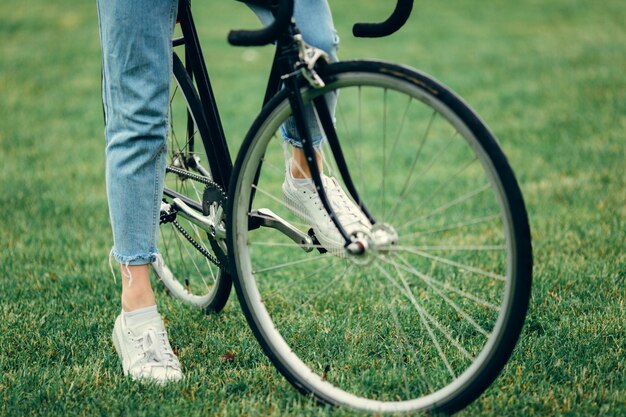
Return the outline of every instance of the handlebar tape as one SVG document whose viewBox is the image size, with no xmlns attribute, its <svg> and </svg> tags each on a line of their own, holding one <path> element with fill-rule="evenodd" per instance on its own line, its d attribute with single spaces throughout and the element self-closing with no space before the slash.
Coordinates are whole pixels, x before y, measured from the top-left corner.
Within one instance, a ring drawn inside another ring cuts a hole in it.
<svg viewBox="0 0 626 417">
<path fill-rule="evenodd" d="M 385 21 L 378 23 L 358 23 L 353 26 L 353 35 L 356 37 L 368 37 L 370 38 L 387 36 L 392 34 L 401 28 L 407 21 L 411 13 L 413 4 L 413 0 L 398 0 L 395 8 L 390 17 Z"/>
</svg>

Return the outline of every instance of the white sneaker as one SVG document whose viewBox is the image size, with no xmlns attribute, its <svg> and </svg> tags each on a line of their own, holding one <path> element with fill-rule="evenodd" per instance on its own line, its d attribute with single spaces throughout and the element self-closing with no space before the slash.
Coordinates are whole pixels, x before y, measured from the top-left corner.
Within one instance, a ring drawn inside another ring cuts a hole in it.
<svg viewBox="0 0 626 417">
<path fill-rule="evenodd" d="M 316 238 L 327 251 L 336 256 L 344 257 L 346 252 L 344 248 L 345 241 L 327 213 L 315 189 L 310 187 L 299 187 L 295 185 L 291 173 L 288 168 L 282 188 L 285 203 L 292 212 L 313 227 Z M 359 232 L 368 232 L 373 227 L 359 208 L 345 193 L 335 178 L 322 175 L 324 188 L 332 207 L 339 221 L 349 235 Z"/>
<path fill-rule="evenodd" d="M 114 327 L 112 337 L 114 345 L 122 363 L 124 375 L 128 375 L 135 380 L 150 381 L 161 384 L 182 379 L 183 375 L 180 366 L 179 360 L 173 352 L 168 340 L 163 321 L 159 315 L 132 328 L 127 326 L 122 313 L 117 317 Z"/>
</svg>

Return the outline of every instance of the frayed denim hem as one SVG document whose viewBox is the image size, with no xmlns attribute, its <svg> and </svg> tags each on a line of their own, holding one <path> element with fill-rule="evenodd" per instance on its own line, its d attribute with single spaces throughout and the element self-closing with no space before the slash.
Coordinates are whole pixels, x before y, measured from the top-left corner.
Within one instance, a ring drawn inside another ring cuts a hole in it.
<svg viewBox="0 0 626 417">
<path fill-rule="evenodd" d="M 130 255 L 132 256 L 121 255 L 112 248 L 111 253 L 112 256 L 119 264 L 129 266 L 141 265 L 150 264 L 155 261 L 158 254 L 160 253 L 155 249 L 146 254 Z"/>
<path fill-rule="evenodd" d="M 128 279 L 128 286 L 132 286 L 132 275 L 128 267 L 131 266 L 151 264 L 156 260 L 159 253 L 157 250 L 152 251 L 147 254 L 144 254 L 128 256 L 120 255 L 112 248 L 109 254 L 109 266 L 115 283 L 117 282 L 113 264 L 113 258 L 117 261 L 122 269 L 122 277 Z"/>
<path fill-rule="evenodd" d="M 284 126 L 281 126 L 281 133 L 285 141 L 294 147 L 301 149 L 303 148 L 303 146 L 300 139 L 296 139 L 290 136 Z M 312 138 L 314 148 L 319 149 L 323 144 L 326 138 L 320 135 Z"/>
</svg>

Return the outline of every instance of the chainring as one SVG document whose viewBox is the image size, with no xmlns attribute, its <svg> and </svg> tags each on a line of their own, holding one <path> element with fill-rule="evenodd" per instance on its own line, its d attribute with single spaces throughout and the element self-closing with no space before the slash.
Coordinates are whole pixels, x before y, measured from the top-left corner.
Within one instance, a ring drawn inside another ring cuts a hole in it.
<svg viewBox="0 0 626 417">
<path fill-rule="evenodd" d="M 228 264 L 226 241 L 225 209 L 227 197 L 226 193 L 216 183 L 211 183 L 206 185 L 203 195 L 202 207 L 203 209 L 203 215 L 209 217 L 216 226 L 213 233 L 207 233 L 208 239 L 214 253 L 222 267 Z"/>
<path fill-rule="evenodd" d="M 171 165 L 166 167 L 166 172 L 172 173 L 178 175 L 181 179 L 193 181 L 203 184 L 205 186 L 202 204 L 204 216 L 212 216 L 213 224 L 218 226 L 212 231 L 207 231 L 206 233 L 214 255 L 209 252 L 186 231 L 176 220 L 177 210 L 172 208 L 171 211 L 165 212 L 162 211 L 160 217 L 160 223 L 171 223 L 201 254 L 218 267 L 223 270 L 228 270 L 228 259 L 226 254 L 225 229 L 225 205 L 227 198 L 226 194 L 219 185 L 214 182 L 208 177 L 190 172 L 186 169 L 184 169 Z"/>
</svg>

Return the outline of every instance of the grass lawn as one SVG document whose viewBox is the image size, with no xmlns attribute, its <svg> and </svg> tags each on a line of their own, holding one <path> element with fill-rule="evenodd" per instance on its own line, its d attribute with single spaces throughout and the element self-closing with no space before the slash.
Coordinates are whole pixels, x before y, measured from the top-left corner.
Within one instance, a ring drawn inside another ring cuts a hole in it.
<svg viewBox="0 0 626 417">
<path fill-rule="evenodd" d="M 625 415 L 626 411 L 626 168 L 626 55 L 625 2 L 618 0 L 538 0 L 519 2 L 508 0 L 487 4 L 478 1 L 418 2 L 406 28 L 392 37 L 378 41 L 351 38 L 351 22 L 381 18 L 389 8 L 379 1 L 331 2 L 342 43 L 341 58 L 366 57 L 398 61 L 430 73 L 462 95 L 474 107 L 498 137 L 522 187 L 530 217 L 535 257 L 533 294 L 525 327 L 511 360 L 495 383 L 459 416 Z M 221 315 L 204 316 L 159 291 L 158 302 L 187 377 L 183 383 L 161 388 L 139 385 L 124 379 L 109 334 L 119 309 L 119 287 L 110 274 L 108 259 L 111 241 L 104 184 L 104 145 L 100 90 L 100 53 L 95 2 L 3 0 L 0 11 L 0 244 L 0 415 L 353 415 L 348 411 L 322 407 L 299 395 L 271 366 L 249 329 L 234 295 Z M 234 48 L 225 43 L 228 29 L 258 26 L 254 16 L 237 2 L 195 0 L 194 9 L 229 142 L 236 150 L 260 105 L 272 48 Z"/>
</svg>

